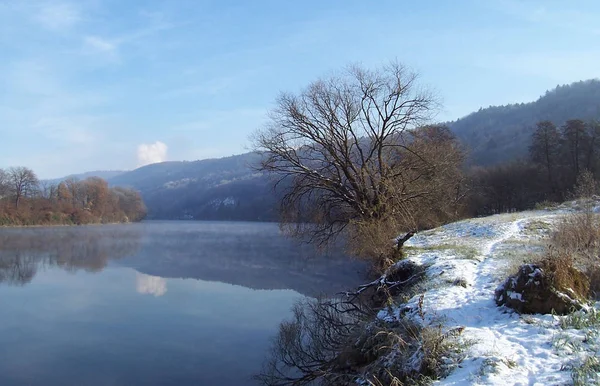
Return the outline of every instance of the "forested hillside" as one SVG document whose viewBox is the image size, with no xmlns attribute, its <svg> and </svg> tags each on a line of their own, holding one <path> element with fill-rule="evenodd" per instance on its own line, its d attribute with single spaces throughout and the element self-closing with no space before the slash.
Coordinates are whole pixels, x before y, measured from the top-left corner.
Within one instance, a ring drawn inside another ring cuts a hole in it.
<svg viewBox="0 0 600 386">
<path fill-rule="evenodd" d="M 468 148 L 470 152 L 470 159 L 473 164 L 485 166 L 496 164 L 526 156 L 528 147 L 537 122 L 546 120 L 551 121 L 560 126 L 570 119 L 592 120 L 600 118 L 600 80 L 588 80 L 567 85 L 559 86 L 553 90 L 547 92 L 535 102 L 494 106 L 482 109 L 456 121 L 448 123 L 449 127 Z"/>
<path fill-rule="evenodd" d="M 251 153 L 244 154 L 218 159 L 211 159 L 187 162 L 165 162 L 146 166 L 117 176 L 108 181 L 113 186 L 125 186 L 134 188 L 140 191 L 148 208 L 148 219 L 184 219 L 264 221 L 276 219 L 276 198 L 268 177 L 252 169 L 259 161 L 259 155 Z"/>
</svg>

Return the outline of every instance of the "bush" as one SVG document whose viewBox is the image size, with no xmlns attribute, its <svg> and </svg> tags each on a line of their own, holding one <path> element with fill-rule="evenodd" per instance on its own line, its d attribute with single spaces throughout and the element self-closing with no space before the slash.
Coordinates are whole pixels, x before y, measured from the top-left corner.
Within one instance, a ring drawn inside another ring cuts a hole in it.
<svg viewBox="0 0 600 386">
<path fill-rule="evenodd" d="M 575 267 L 584 271 L 589 281 L 591 294 L 597 297 L 600 292 L 600 215 L 594 213 L 589 202 L 585 211 L 570 214 L 565 217 L 558 225 L 551 237 L 550 247 L 554 254 L 568 256 L 572 259 L 572 263 Z"/>
<path fill-rule="evenodd" d="M 573 256 L 579 264 L 586 264 L 597 260 L 600 249 L 600 216 L 592 211 L 591 208 L 581 212 L 573 213 L 566 216 L 559 222 L 551 237 L 551 248 Z"/>
<path fill-rule="evenodd" d="M 361 222 L 354 224 L 349 231 L 348 240 L 348 245 L 349 251 L 352 255 L 366 258 L 372 261 L 371 269 L 376 276 L 380 275 L 386 271 L 390 266 L 402 258 L 402 253 L 395 240 L 398 235 L 399 224 L 395 219 L 391 218 L 385 221 L 379 221 Z"/>
<path fill-rule="evenodd" d="M 462 327 L 448 331 L 440 318 L 426 318 L 420 305 L 416 316 L 405 316 L 393 321 L 383 320 L 376 317 L 378 307 L 372 309 L 366 299 L 358 297 L 349 296 L 336 299 L 305 300 L 294 307 L 292 320 L 283 322 L 272 347 L 271 354 L 262 371 L 256 378 L 264 385 L 341 385 L 358 384 L 378 386 L 383 385 L 418 385 L 429 384 L 445 375 L 460 361 L 465 344 L 460 337 Z M 358 288 L 369 288 L 374 282 Z M 385 275 L 378 282 L 386 282 Z"/>
<path fill-rule="evenodd" d="M 578 269 L 573 258 L 565 252 L 555 252 L 548 255 L 540 262 L 540 266 L 545 273 L 551 287 L 563 293 L 565 293 L 576 300 L 586 300 L 589 296 L 590 282 L 586 274 Z"/>
<path fill-rule="evenodd" d="M 594 179 L 594 175 L 588 170 L 583 170 L 577 177 L 576 183 L 574 187 L 573 192 L 574 198 L 582 199 L 583 198 L 590 198 L 595 195 L 598 191 L 598 182 Z"/>
</svg>

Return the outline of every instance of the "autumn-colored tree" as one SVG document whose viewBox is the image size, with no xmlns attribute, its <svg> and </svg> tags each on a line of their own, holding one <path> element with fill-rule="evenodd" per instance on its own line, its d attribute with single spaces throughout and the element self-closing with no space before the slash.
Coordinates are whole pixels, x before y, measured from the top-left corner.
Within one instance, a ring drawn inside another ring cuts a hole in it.
<svg viewBox="0 0 600 386">
<path fill-rule="evenodd" d="M 39 183 L 35 174 L 29 169 L 21 167 L 14 167 L 5 172 L 0 168 L 0 225 L 26 225 L 59 223 L 64 224 L 77 224 L 140 221 L 146 216 L 146 209 L 140 194 L 134 190 L 121 188 L 109 188 L 108 183 L 100 178 L 94 177 L 81 181 L 72 178 L 61 182 L 57 185 L 46 182 Z M 27 206 L 20 207 L 20 202 L 27 196 Z M 5 194 L 3 189 L 6 185 Z M 11 201 L 11 205 L 6 204 Z"/>
<path fill-rule="evenodd" d="M 103 217 L 108 199 L 109 191 L 108 183 L 103 179 L 96 177 L 92 177 L 83 181 L 80 190 L 85 197 L 86 207 L 95 215 L 101 218 Z"/>
<path fill-rule="evenodd" d="M 62 181 L 64 182 L 59 183 L 57 190 L 57 194 L 59 202 L 64 203 L 72 204 L 73 200 L 73 197 L 69 188 L 66 183 L 66 182 Z"/>
</svg>

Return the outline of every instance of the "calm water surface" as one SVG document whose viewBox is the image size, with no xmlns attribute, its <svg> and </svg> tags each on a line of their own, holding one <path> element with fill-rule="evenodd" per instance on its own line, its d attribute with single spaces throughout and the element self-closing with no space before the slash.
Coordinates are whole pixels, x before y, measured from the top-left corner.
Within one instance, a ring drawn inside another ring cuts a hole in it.
<svg viewBox="0 0 600 386">
<path fill-rule="evenodd" d="M 76 227 L 0 229 L 0 385 L 128 385 L 133 384 L 156 385 L 253 385 L 250 377 L 259 370 L 279 323 L 288 316 L 291 305 L 303 297 L 344 290 L 362 281 L 364 266 L 341 256 L 317 256 L 310 247 L 297 245 L 280 236 L 276 224 L 211 222 L 146 222 L 140 224 Z"/>
</svg>

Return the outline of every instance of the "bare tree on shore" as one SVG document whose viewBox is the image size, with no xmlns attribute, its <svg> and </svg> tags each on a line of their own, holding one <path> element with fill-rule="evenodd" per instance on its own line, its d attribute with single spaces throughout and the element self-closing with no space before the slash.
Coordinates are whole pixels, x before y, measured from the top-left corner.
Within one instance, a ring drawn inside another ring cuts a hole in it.
<svg viewBox="0 0 600 386">
<path fill-rule="evenodd" d="M 260 169 L 274 174 L 285 191 L 281 202 L 282 224 L 290 233 L 307 237 L 313 242 L 323 245 L 342 232 L 373 223 L 386 229 L 391 233 L 412 230 L 418 222 L 411 214 L 414 207 L 421 201 L 436 194 L 431 183 L 438 180 L 441 162 L 446 162 L 450 159 L 427 150 L 426 141 L 435 142 L 443 138 L 454 141 L 448 131 L 444 136 L 414 136 L 415 130 L 429 121 L 437 109 L 438 104 L 433 94 L 418 84 L 418 76 L 397 62 L 374 71 L 355 66 L 331 77 L 314 82 L 298 94 L 284 93 L 278 98 L 276 106 L 271 112 L 269 124 L 254 137 L 255 149 L 265 154 Z M 445 149 L 458 153 L 460 149 L 456 146 Z M 463 158 L 453 157 L 460 164 Z"/>
</svg>

